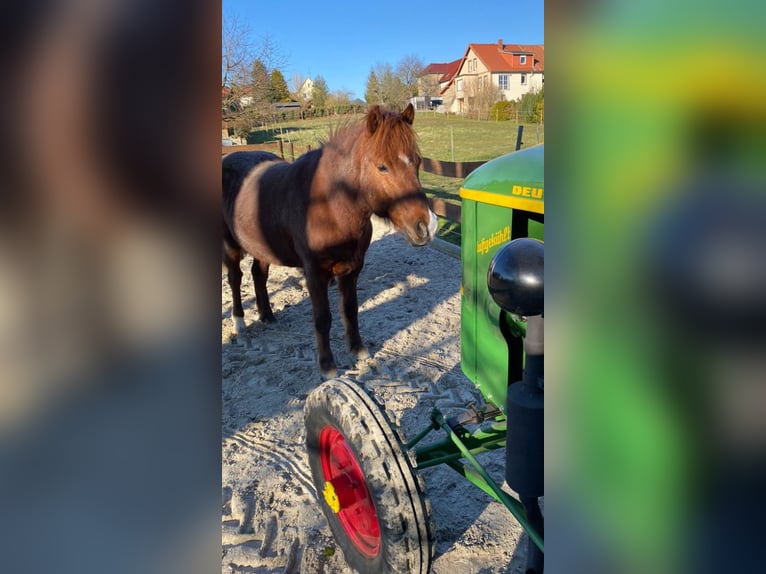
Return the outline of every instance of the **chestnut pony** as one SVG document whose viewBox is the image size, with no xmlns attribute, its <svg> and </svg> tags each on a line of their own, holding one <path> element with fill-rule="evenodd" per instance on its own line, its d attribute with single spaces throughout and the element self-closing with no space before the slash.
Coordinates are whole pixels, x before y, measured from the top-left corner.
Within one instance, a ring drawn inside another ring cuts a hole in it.
<svg viewBox="0 0 766 574">
<path fill-rule="evenodd" d="M 320 149 L 306 153 L 291 164 L 268 152 L 236 152 L 225 155 L 222 161 L 224 236 L 223 257 L 233 298 L 234 332 L 243 332 L 245 325 L 240 289 L 242 275 L 240 261 L 245 252 L 253 256 L 252 272 L 258 313 L 263 322 L 274 322 L 266 286 L 270 264 L 303 268 L 312 304 L 314 325 L 320 370 L 325 377 L 333 377 L 338 373 L 330 345 L 329 334 L 332 320 L 328 297 L 330 279 L 336 277 L 341 299 L 341 308 L 348 347 L 358 359 L 369 355 L 359 333 L 357 283 L 372 236 L 371 214 L 389 219 L 414 247 L 430 243 L 436 229 L 436 219 L 421 188 L 418 172 L 421 159 L 412 125 L 415 113 L 411 104 L 401 114 L 373 106 L 360 124 L 339 129 Z"/>
</svg>

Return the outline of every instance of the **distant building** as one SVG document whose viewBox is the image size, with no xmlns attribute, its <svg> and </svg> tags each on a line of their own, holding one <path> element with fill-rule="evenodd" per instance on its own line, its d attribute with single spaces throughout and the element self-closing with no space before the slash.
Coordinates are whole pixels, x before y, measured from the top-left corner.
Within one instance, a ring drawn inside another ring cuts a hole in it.
<svg viewBox="0 0 766 574">
<path fill-rule="evenodd" d="M 469 44 L 463 58 L 449 64 L 432 64 L 426 67 L 419 81 L 423 79 L 423 90 L 418 93 L 422 95 L 432 95 L 423 92 L 431 90 L 436 75 L 441 73 L 438 79 L 439 89 L 436 95 L 441 96 L 446 111 L 457 113 L 465 113 L 471 110 L 472 105 L 481 91 L 491 86 L 497 89 L 498 99 L 511 101 L 517 100 L 527 93 L 540 91 L 544 84 L 544 45 L 505 44 L 501 38 L 496 44 Z M 454 70 L 447 67 L 454 65 Z"/>
<path fill-rule="evenodd" d="M 435 63 L 429 64 L 418 78 L 418 92 L 419 96 L 430 96 L 431 98 L 438 97 L 458 70 L 463 59 L 457 59 L 452 62 L 446 63 Z"/>
<path fill-rule="evenodd" d="M 432 96 L 414 96 L 409 99 L 409 101 L 417 111 L 434 110 L 443 104 L 443 99 L 438 96 L 430 97 Z"/>
<path fill-rule="evenodd" d="M 305 101 L 311 100 L 313 91 L 314 83 L 311 78 L 307 78 L 303 83 L 299 89 L 298 92 L 299 97 Z"/>
</svg>

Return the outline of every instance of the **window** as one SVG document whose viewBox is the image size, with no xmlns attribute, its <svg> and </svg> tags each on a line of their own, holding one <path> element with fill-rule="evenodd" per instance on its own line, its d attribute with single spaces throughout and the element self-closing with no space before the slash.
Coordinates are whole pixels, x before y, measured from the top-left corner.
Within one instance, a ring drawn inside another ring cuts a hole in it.
<svg viewBox="0 0 766 574">
<path fill-rule="evenodd" d="M 525 74 L 521 74 L 520 77 L 520 81 L 521 85 L 526 85 L 527 83 L 527 75 Z"/>
<path fill-rule="evenodd" d="M 520 65 L 526 65 L 526 61 L 527 57 L 526 55 L 521 55 L 520 58 Z"/>
<path fill-rule="evenodd" d="M 461 78 L 457 79 L 457 90 L 458 92 L 462 92 L 463 90 L 463 80 L 464 79 Z"/>
<path fill-rule="evenodd" d="M 505 91 L 509 90 L 509 76 L 506 74 L 500 74 L 502 75 L 498 75 L 498 86 L 500 90 L 504 90 Z"/>
</svg>

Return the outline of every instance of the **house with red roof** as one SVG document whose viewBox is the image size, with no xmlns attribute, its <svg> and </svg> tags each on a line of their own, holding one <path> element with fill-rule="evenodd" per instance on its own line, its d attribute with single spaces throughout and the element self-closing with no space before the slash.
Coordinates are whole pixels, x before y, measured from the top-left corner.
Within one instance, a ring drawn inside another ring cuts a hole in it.
<svg viewBox="0 0 766 574">
<path fill-rule="evenodd" d="M 418 79 L 418 94 L 421 96 L 428 96 L 433 97 L 440 96 L 441 92 L 448 84 L 458 70 L 463 59 L 458 59 L 448 63 L 433 63 L 424 68 Z"/>
<path fill-rule="evenodd" d="M 442 85 L 440 92 L 447 111 L 458 113 L 469 113 L 476 105 L 484 105 L 501 99 L 509 101 L 517 100 L 527 93 L 539 91 L 544 86 L 544 45 L 505 44 L 501 38 L 496 44 L 469 44 L 453 75 Z"/>
</svg>

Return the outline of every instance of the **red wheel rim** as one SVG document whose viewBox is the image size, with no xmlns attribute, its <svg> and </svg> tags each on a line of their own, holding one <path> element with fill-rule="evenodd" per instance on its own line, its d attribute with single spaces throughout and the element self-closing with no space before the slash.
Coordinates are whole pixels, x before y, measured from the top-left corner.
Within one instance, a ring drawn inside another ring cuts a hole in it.
<svg viewBox="0 0 766 574">
<path fill-rule="evenodd" d="M 320 458 L 326 487 L 324 493 L 325 499 L 335 512 L 348 537 L 359 551 L 367 557 L 372 558 L 380 553 L 380 528 L 374 504 L 369 492 L 363 473 L 350 446 L 343 435 L 333 426 L 328 425 L 323 428 L 319 436 Z M 333 499 L 332 504 L 328 497 Z"/>
</svg>

